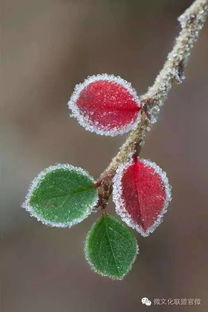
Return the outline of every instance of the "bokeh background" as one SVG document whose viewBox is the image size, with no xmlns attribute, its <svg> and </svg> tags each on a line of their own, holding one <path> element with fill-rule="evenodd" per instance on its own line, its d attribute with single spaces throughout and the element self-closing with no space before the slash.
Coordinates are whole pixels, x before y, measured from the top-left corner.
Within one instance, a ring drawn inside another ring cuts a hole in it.
<svg viewBox="0 0 208 312">
<path fill-rule="evenodd" d="M 106 72 L 119 75 L 132 83 L 141 95 L 153 82 L 155 76 L 159 71 L 179 29 L 176 19 L 192 1 L 184 0 L 144 0 L 1 0 L 1 36 L 2 40 L 1 75 L 2 80 L 0 126 L 0 205 L 1 249 L 0 253 L 1 273 L 1 311 L 6 312 L 89 312 L 159 311 L 208 311 L 207 281 L 208 259 L 207 240 L 208 194 L 207 190 L 208 180 L 207 164 L 208 154 L 207 136 L 208 132 L 208 25 L 206 24 L 194 49 L 186 73 L 187 78 L 184 84 L 173 89 L 160 115 L 159 122 L 149 135 L 143 150 L 143 157 L 155 161 L 167 172 L 173 188 L 173 200 L 162 224 L 149 238 L 143 238 L 136 233 L 140 247 L 140 253 L 132 270 L 123 281 L 113 281 L 99 276 L 92 272 L 83 256 L 83 244 L 87 231 L 98 216 L 94 214 L 81 224 L 69 229 L 48 228 L 30 217 L 21 207 L 28 186 L 34 176 L 44 168 L 56 163 L 69 163 L 85 168 L 96 178 L 106 166 L 126 137 L 104 137 L 86 132 L 76 121 L 70 118 L 66 103 L 76 83 L 84 80 L 87 75 Z M 140 301 L 143 296 L 150 298 L 201 298 L 201 304 L 197 306 L 143 306 Z M 108 208 L 113 214 L 113 204 Z"/>
</svg>

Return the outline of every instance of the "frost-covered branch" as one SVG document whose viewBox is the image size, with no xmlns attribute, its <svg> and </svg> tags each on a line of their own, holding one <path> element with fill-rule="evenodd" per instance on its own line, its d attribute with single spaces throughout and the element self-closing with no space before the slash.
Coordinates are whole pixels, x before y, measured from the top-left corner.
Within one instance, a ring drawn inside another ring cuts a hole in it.
<svg viewBox="0 0 208 312">
<path fill-rule="evenodd" d="M 181 28 L 181 30 L 175 41 L 174 47 L 168 55 L 167 59 L 162 69 L 156 78 L 153 85 L 148 90 L 141 98 L 141 102 L 143 105 L 142 117 L 140 122 L 136 128 L 130 133 L 127 139 L 121 147 L 117 155 L 112 160 L 108 167 L 101 175 L 97 183 L 100 185 L 99 190 L 100 199 L 99 206 L 104 209 L 112 192 L 112 179 L 115 174 L 119 164 L 128 160 L 132 154 L 136 153 L 139 154 L 147 133 L 151 128 L 151 127 L 157 120 L 160 109 L 167 97 L 170 90 L 175 83 L 178 84 L 182 83 L 185 77 L 184 74 L 184 70 L 189 56 L 194 45 L 205 22 L 208 12 L 208 0 L 195 0 L 191 6 L 178 18 Z"/>
<path fill-rule="evenodd" d="M 191 7 L 179 18 L 181 29 L 174 46 L 157 78 L 146 94 L 139 99 L 136 92 L 129 83 L 120 77 L 106 74 L 94 75 L 86 79 L 83 83 L 76 85 L 68 104 L 73 116 L 78 120 L 80 124 L 88 130 L 99 134 L 113 136 L 125 133 L 133 129 L 127 139 L 109 165 L 97 181 L 84 169 L 67 164 L 57 164 L 44 169 L 32 182 L 22 206 L 35 218 L 48 226 L 61 227 L 70 227 L 86 219 L 93 211 L 94 207 L 102 209 L 102 214 L 92 226 L 86 237 L 84 250 L 86 259 L 95 272 L 113 279 L 121 280 L 130 271 L 138 253 L 138 245 L 135 237 L 128 227 L 133 228 L 144 237 L 152 233 L 160 224 L 171 200 L 171 188 L 166 173 L 155 163 L 138 157 L 145 139 L 146 134 L 157 120 L 158 114 L 173 84 L 182 82 L 184 78 L 184 69 L 194 43 L 197 39 L 200 31 L 204 24 L 208 11 L 208 0 L 195 0 Z M 105 212 L 105 208 L 111 194 L 115 205 L 115 211 L 127 226 Z"/>
</svg>

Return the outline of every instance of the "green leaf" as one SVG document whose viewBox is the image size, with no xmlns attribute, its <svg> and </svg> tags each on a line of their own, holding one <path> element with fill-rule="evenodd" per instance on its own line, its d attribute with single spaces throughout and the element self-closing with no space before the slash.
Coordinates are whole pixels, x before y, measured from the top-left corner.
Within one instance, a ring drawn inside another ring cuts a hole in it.
<svg viewBox="0 0 208 312">
<path fill-rule="evenodd" d="M 40 221 L 48 225 L 59 227 L 69 227 L 80 222 L 84 219 L 91 213 L 93 206 L 97 203 L 98 197 L 93 178 L 84 170 L 67 164 L 57 164 L 59 165 L 52 166 L 42 171 L 33 181 L 30 187 L 24 203 L 23 202 L 23 207 L 30 212 L 31 215 L 35 217 Z"/>
<path fill-rule="evenodd" d="M 129 228 L 124 225 L 112 216 L 107 215 L 103 215 L 92 227 L 88 233 L 87 238 L 85 244 L 85 255 L 87 260 L 94 270 L 98 273 L 102 275 L 107 276 L 113 279 L 122 279 L 130 270 L 136 258 L 138 248 L 136 240 Z"/>
</svg>

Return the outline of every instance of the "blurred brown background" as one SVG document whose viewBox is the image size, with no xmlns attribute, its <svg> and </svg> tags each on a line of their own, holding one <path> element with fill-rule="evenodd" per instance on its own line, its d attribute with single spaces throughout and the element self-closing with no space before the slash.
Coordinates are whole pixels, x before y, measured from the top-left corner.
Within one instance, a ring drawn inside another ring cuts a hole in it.
<svg viewBox="0 0 208 312">
<path fill-rule="evenodd" d="M 6 312 L 89 312 L 161 311 L 208 311 L 207 284 L 208 254 L 207 248 L 208 196 L 207 188 L 208 176 L 207 168 L 208 150 L 207 140 L 208 128 L 208 23 L 204 28 L 190 59 L 184 84 L 173 89 L 161 113 L 159 122 L 150 134 L 143 150 L 143 156 L 156 162 L 167 172 L 173 188 L 173 200 L 163 223 L 148 239 L 137 236 L 141 251 L 132 270 L 123 281 L 113 281 L 99 276 L 91 271 L 83 256 L 83 244 L 87 231 L 97 215 L 70 229 L 55 229 L 46 227 L 30 217 L 21 207 L 29 183 L 38 172 L 52 164 L 66 162 L 85 168 L 96 178 L 107 165 L 125 137 L 103 137 L 86 132 L 76 121 L 70 118 L 66 103 L 76 83 L 81 81 L 89 75 L 104 72 L 117 74 L 131 82 L 140 94 L 144 93 L 161 67 L 179 29 L 176 19 L 192 1 L 168 0 L 95 0 L 1 0 L 2 76 L 0 139 L 0 199 L 1 214 L 0 218 L 1 234 L 1 311 Z M 143 296 L 150 298 L 201 298 L 200 306 L 143 306 L 140 301 Z"/>
</svg>

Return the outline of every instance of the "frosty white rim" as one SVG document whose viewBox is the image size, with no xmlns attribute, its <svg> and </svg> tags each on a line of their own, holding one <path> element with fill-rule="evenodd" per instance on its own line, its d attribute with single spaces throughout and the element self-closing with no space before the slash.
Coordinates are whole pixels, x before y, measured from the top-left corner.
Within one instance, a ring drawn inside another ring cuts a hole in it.
<svg viewBox="0 0 208 312">
<path fill-rule="evenodd" d="M 97 126 L 82 113 L 77 105 L 77 101 L 83 89 L 91 83 L 96 81 L 103 80 L 116 83 L 124 87 L 132 96 L 139 108 L 141 108 L 141 102 L 140 104 L 139 98 L 136 91 L 130 83 L 118 76 L 111 75 L 105 74 L 99 74 L 97 75 L 90 76 L 82 82 L 76 85 L 74 90 L 69 101 L 68 102 L 68 106 L 72 113 L 71 114 L 72 117 L 76 118 L 80 125 L 90 132 L 94 132 L 101 135 L 112 136 L 120 135 L 128 132 L 136 127 L 139 122 L 141 118 L 141 109 L 138 111 L 136 120 L 135 120 L 120 128 L 114 128 L 110 130 L 106 129 L 106 128 L 101 126 Z"/>
<path fill-rule="evenodd" d="M 89 216 L 93 211 L 93 207 L 97 204 L 98 198 L 98 194 L 95 198 L 94 202 L 92 202 L 92 204 L 88 206 L 84 214 L 80 217 L 68 222 L 62 223 L 58 223 L 51 221 L 47 220 L 34 211 L 34 206 L 33 208 L 30 204 L 30 199 L 33 192 L 40 183 L 48 173 L 58 169 L 71 170 L 72 170 L 76 171 L 86 176 L 93 182 L 91 183 L 95 183 L 95 180 L 91 177 L 89 173 L 81 168 L 77 167 L 67 164 L 57 164 L 44 169 L 44 170 L 39 173 L 33 180 L 30 185 L 25 200 L 22 205 L 22 207 L 28 211 L 32 217 L 34 217 L 39 221 L 46 225 L 53 227 L 58 227 L 62 228 L 66 227 L 70 227 L 74 225 L 79 223 Z"/>
<path fill-rule="evenodd" d="M 123 163 L 119 166 L 113 179 L 113 200 L 115 204 L 116 211 L 121 218 L 127 225 L 131 227 L 137 231 L 143 236 L 147 236 L 154 231 L 163 220 L 163 216 L 167 211 L 168 206 L 171 200 L 171 187 L 169 184 L 167 176 L 165 172 L 155 163 L 148 160 L 143 159 L 139 159 L 139 161 L 152 168 L 160 176 L 164 186 L 165 194 L 165 199 L 162 210 L 158 215 L 154 223 L 145 231 L 144 231 L 142 227 L 135 223 L 132 219 L 130 215 L 125 208 L 125 203 L 122 197 L 122 178 L 125 171 L 133 162 L 133 160 L 129 161 L 130 162 Z"/>
</svg>

